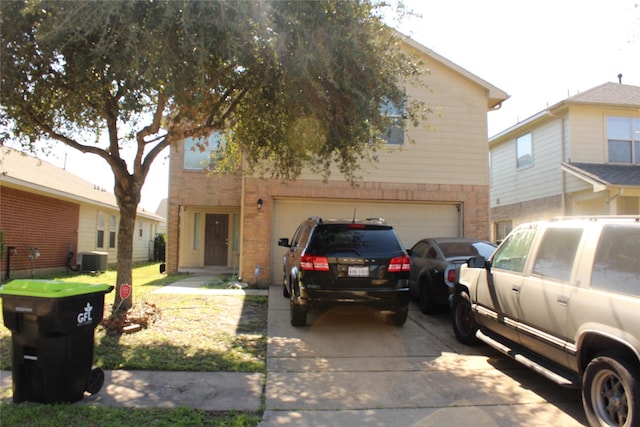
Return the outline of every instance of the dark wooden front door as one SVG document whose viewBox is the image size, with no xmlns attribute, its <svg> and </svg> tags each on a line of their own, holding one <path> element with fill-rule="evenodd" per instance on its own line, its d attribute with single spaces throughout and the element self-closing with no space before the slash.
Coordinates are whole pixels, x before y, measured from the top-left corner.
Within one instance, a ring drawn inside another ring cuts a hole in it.
<svg viewBox="0 0 640 427">
<path fill-rule="evenodd" d="M 206 214 L 205 237 L 205 265 L 227 265 L 228 230 L 228 215 L 224 214 Z"/>
</svg>

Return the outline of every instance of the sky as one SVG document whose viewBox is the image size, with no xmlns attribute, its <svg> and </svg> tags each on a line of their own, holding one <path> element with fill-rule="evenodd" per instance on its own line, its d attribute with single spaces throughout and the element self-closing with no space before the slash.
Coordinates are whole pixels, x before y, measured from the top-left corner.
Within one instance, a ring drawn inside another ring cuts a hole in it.
<svg viewBox="0 0 640 427">
<path fill-rule="evenodd" d="M 422 17 L 405 20 L 397 29 L 428 48 L 507 93 L 510 97 L 499 110 L 488 112 L 488 136 L 494 135 L 569 97 L 608 82 L 618 82 L 618 74 L 622 74 L 622 83 L 640 87 L 640 0 L 405 0 L 405 4 Z M 62 167 L 66 161 L 66 169 L 87 179 L 113 193 L 113 175 L 105 162 L 92 156 L 79 154 L 70 148 L 61 147 L 49 161 Z M 154 212 L 162 199 L 167 197 L 168 177 L 168 150 L 154 162 L 142 191 L 141 206 Z"/>
</svg>

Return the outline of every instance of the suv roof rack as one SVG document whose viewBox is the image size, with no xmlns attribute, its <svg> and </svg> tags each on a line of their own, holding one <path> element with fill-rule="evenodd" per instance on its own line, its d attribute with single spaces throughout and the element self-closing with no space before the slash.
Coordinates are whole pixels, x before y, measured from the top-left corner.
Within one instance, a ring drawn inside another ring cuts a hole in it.
<svg viewBox="0 0 640 427">
<path fill-rule="evenodd" d="M 369 217 L 371 218 L 366 218 L 365 221 L 368 222 L 386 225 L 387 223 L 385 219 L 380 217 Z"/>
<path fill-rule="evenodd" d="M 315 221 L 319 223 L 322 223 L 323 221 L 321 217 L 313 216 L 311 217 L 309 217 L 308 220 L 313 221 Z"/>
</svg>

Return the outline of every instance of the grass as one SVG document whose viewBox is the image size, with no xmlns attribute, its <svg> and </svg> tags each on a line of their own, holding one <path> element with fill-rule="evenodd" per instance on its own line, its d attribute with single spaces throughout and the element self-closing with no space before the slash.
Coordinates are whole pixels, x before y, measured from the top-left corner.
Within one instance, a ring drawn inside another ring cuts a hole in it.
<svg viewBox="0 0 640 427">
<path fill-rule="evenodd" d="M 133 320 L 144 326 L 139 332 L 128 334 L 114 334 L 100 325 L 95 329 L 94 365 L 103 369 L 189 371 L 266 372 L 267 315 L 267 298 L 259 296 L 212 296 L 159 294 L 153 292 L 188 275 L 184 274 L 167 275 L 159 273 L 158 264 L 146 264 L 135 267 L 133 273 L 133 309 L 130 313 Z M 185 408 L 173 409 L 136 409 L 81 407 L 67 405 L 11 404 L 9 391 L 0 396 L 0 425 L 51 426 L 99 425 L 106 426 L 146 425 L 153 426 L 175 425 L 202 426 L 256 426 L 261 417 L 256 414 L 232 413 L 209 413 Z M 41 278 L 84 283 L 115 283 L 116 271 L 108 271 L 98 275 L 63 275 Z M 0 370 L 10 370 L 12 361 L 11 332 L 6 327 L 0 327 Z M 114 296 L 113 292 L 105 296 L 105 319 L 110 314 Z M 221 287 L 219 278 L 212 278 L 211 282 Z"/>
</svg>

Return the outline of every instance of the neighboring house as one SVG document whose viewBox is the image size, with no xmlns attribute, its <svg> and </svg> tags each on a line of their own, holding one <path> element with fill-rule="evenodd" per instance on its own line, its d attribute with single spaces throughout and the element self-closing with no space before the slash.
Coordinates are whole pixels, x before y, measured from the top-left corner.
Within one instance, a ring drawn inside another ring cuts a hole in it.
<svg viewBox="0 0 640 427">
<path fill-rule="evenodd" d="M 509 128 L 490 139 L 491 196 L 490 201 L 493 240 L 501 240 L 511 228 L 523 222 L 567 215 L 638 215 L 640 211 L 640 87 L 611 83 L 605 83 L 582 93 L 572 96 Z"/>
<path fill-rule="evenodd" d="M 163 221 L 159 224 L 158 229 L 156 233 L 166 235 L 167 231 L 166 219 L 167 217 L 168 199 L 166 198 L 160 201 L 156 209 L 155 214 L 163 218 Z"/>
<path fill-rule="evenodd" d="M 429 120 L 435 130 L 428 130 L 423 127 L 406 129 L 416 144 L 405 143 L 405 135 L 402 131 L 379 152 L 379 162 L 365 167 L 362 180 L 354 187 L 339 174 L 333 174 L 326 183 L 318 176 L 307 174 L 292 182 L 237 175 L 210 175 L 203 168 L 209 160 L 209 153 L 191 149 L 195 141 L 188 139 L 171 151 L 169 189 L 167 259 L 167 272 L 214 265 L 230 266 L 248 283 L 281 282 L 283 274 L 282 257 L 285 250 L 277 245 L 278 238 L 291 237 L 299 223 L 310 216 L 329 218 L 384 217 L 395 229 L 407 249 L 422 237 L 461 236 L 488 238 L 488 175 L 487 112 L 497 108 L 509 97 L 506 93 L 409 38 L 404 38 L 404 48 L 422 57 L 429 72 L 425 78 L 428 88 L 407 87 L 408 96 L 422 100 L 439 112 Z M 211 136 L 208 149 L 215 150 L 216 137 Z"/>
<path fill-rule="evenodd" d="M 32 272 L 45 273 L 65 270 L 71 251 L 73 255 L 69 260 L 72 268 L 83 268 L 81 256 L 86 256 L 84 267 L 89 268 L 93 262 L 87 264 L 87 260 L 97 258 L 97 266 L 101 267 L 106 255 L 106 264 L 115 264 L 117 257 L 117 238 L 119 211 L 114 195 L 77 176 L 46 162 L 12 149 L 0 146 L 0 228 L 4 233 L 4 244 L 7 249 L 0 263 L 0 281 L 6 281 L 8 272 L 11 278 L 31 277 Z M 137 215 L 133 254 L 134 261 L 147 261 L 153 253 L 153 241 L 159 225 L 164 219 L 154 214 L 140 210 Z"/>
</svg>

